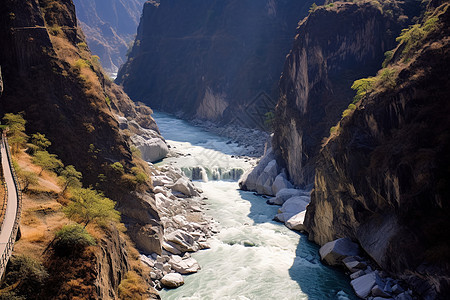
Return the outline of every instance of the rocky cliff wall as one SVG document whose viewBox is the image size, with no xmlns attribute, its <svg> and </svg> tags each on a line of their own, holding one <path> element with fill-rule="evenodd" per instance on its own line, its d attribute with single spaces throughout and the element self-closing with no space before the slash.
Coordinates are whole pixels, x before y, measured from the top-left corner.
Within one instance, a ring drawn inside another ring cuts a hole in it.
<svg viewBox="0 0 450 300">
<path fill-rule="evenodd" d="M 286 60 L 280 82 L 280 96 L 276 109 L 273 144 L 279 165 L 286 168 L 293 183 L 300 186 L 311 184 L 314 178 L 315 158 L 318 153 L 324 138 L 328 136 L 330 128 L 341 118 L 341 114 L 352 101 L 353 93 L 350 87 L 355 79 L 375 74 L 383 60 L 384 52 L 393 48 L 395 44 L 395 38 L 406 21 L 406 16 L 399 17 L 404 11 L 393 2 L 383 9 L 377 1 L 357 1 L 353 3 L 336 2 L 326 6 L 319 7 L 300 23 L 293 47 Z"/>
<path fill-rule="evenodd" d="M 126 60 L 126 54 L 135 37 L 141 14 L 143 5 L 146 0 L 115 0 L 111 1 L 95 0 L 74 0 L 78 19 L 83 30 L 86 35 L 87 42 L 92 52 L 100 57 L 101 64 L 108 72 L 115 73 Z"/>
<path fill-rule="evenodd" d="M 149 1 L 145 4 L 143 14 L 134 45 L 127 62 L 120 71 L 117 80 L 133 100 L 142 101 L 157 109 L 177 114 L 186 118 L 194 117 L 216 121 L 232 122 L 246 126 L 264 126 L 264 114 L 273 109 L 278 95 L 277 85 L 285 56 L 291 47 L 298 20 L 305 16 L 313 1 L 273 0 L 256 0 L 208 1 L 196 0 L 186 1 L 165 0 L 161 1 Z"/>
<path fill-rule="evenodd" d="M 321 245 L 338 237 L 349 237 L 357 241 L 378 265 L 408 281 L 424 299 L 445 298 L 449 291 L 450 283 L 448 272 L 450 265 L 450 236 L 448 232 L 450 207 L 449 203 L 450 127 L 449 117 L 450 107 L 448 100 L 450 81 L 448 70 L 450 62 L 449 27 L 450 14 L 448 1 L 434 12 L 434 6 L 430 8 L 422 25 L 416 25 L 402 35 L 400 44 L 393 54 L 392 62 L 378 74 L 374 88 L 357 106 L 355 111 L 341 120 L 337 133 L 326 143 L 317 159 L 315 185 L 306 215 L 305 222 L 310 238 Z M 390 73 L 394 75 L 388 81 L 383 75 Z"/>
<path fill-rule="evenodd" d="M 83 173 L 83 183 L 87 186 L 91 185 L 104 192 L 106 196 L 117 202 L 117 207 L 122 213 L 122 219 L 130 229 L 130 235 L 140 249 L 146 252 L 161 252 L 160 236 L 162 232 L 154 198 L 148 183 L 138 186 L 132 179 L 132 168 L 138 164 L 132 154 L 130 137 L 137 132 L 122 130 L 119 126 L 119 119 L 126 118 L 143 128 L 158 133 L 157 127 L 150 115 L 151 109 L 142 105 L 135 105 L 120 88 L 107 79 L 96 59 L 86 47 L 83 34 L 77 25 L 74 5 L 71 0 L 58 1 L 44 0 L 5 0 L 0 7 L 0 39 L 2 43 L 0 50 L 0 58 L 5 86 L 0 105 L 1 112 L 23 112 L 27 123 L 27 132 L 42 132 L 52 143 L 49 151 L 58 155 L 66 165 L 73 165 Z M 119 161 L 124 167 L 124 174 L 118 174 L 110 165 Z M 144 236 L 146 241 L 141 243 Z"/>
</svg>

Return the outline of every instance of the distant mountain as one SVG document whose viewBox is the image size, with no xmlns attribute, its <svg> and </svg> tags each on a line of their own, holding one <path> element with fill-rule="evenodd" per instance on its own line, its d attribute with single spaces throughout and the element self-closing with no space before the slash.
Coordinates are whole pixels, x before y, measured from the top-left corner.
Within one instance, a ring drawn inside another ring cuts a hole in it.
<svg viewBox="0 0 450 300">
<path fill-rule="evenodd" d="M 83 30 L 86 36 L 87 42 L 92 52 L 100 57 L 101 64 L 107 71 L 112 73 L 117 72 L 118 68 L 126 61 L 126 54 L 130 44 L 134 39 L 142 10 L 142 7 L 145 0 L 74 0 L 78 19 Z"/>
<path fill-rule="evenodd" d="M 136 40 L 127 62 L 120 70 L 117 82 L 123 84 L 125 90 L 132 99 L 142 101 L 157 109 L 173 113 L 186 118 L 195 118 L 228 122 L 232 121 L 239 122 L 244 126 L 256 126 L 264 124 L 264 114 L 273 109 L 278 97 L 278 83 L 285 58 L 293 42 L 298 21 L 305 17 L 314 1 L 278 0 L 182 1 L 165 0 L 158 2 L 149 0 L 145 5 Z"/>
</svg>

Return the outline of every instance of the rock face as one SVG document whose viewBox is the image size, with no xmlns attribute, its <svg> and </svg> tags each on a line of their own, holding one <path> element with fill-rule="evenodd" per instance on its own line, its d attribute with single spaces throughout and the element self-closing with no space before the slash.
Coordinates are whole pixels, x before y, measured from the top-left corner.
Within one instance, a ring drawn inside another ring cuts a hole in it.
<svg viewBox="0 0 450 300">
<path fill-rule="evenodd" d="M 450 103 L 448 99 L 450 83 L 448 72 L 450 65 L 449 23 L 450 17 L 449 5 L 447 1 L 436 10 L 431 4 L 428 10 L 429 19 L 424 19 L 425 25 L 415 25 L 424 32 L 416 44 L 408 44 L 411 40 L 406 39 L 395 49 L 391 63 L 381 73 L 395 70 L 394 83 L 379 85 L 364 98 L 353 113 L 340 122 L 340 130 L 324 146 L 317 161 L 315 187 L 305 220 L 310 239 L 322 245 L 338 237 L 346 236 L 358 241 L 363 249 L 384 269 L 396 274 L 409 282 L 422 297 L 435 298 L 449 293 L 450 279 L 448 275 L 450 235 L 441 229 L 450 227 L 449 181 L 450 149 L 449 127 Z"/>
<path fill-rule="evenodd" d="M 133 120 L 142 128 L 159 133 L 157 126 L 151 116 L 151 109 L 142 105 L 135 105 L 121 89 L 105 77 L 99 65 L 85 46 L 85 40 L 82 32 L 77 26 L 75 8 L 71 0 L 58 1 L 48 0 L 8 0 L 0 4 L 0 40 L 3 44 L 0 48 L 0 61 L 5 87 L 0 104 L 1 113 L 10 112 L 15 113 L 24 112 L 28 133 L 41 132 L 52 142 L 49 152 L 57 154 L 66 165 L 73 165 L 83 173 L 83 183 L 87 186 L 91 185 L 104 192 L 106 196 L 117 202 L 117 208 L 121 211 L 122 219 L 134 234 L 130 234 L 137 246 L 153 252 L 161 251 L 162 231 L 154 199 L 149 184 L 143 184 L 136 193 L 136 185 L 126 179 L 135 165 L 133 160 L 129 135 L 133 130 L 122 130 L 119 126 L 119 118 Z M 119 174 L 111 168 L 111 163 L 119 162 L 123 165 L 125 174 Z M 103 181 L 101 174 L 108 179 Z"/>
<path fill-rule="evenodd" d="M 359 1 L 355 3 L 336 2 L 333 6 L 319 7 L 300 23 L 293 47 L 286 60 L 280 82 L 280 96 L 275 113 L 273 148 L 281 168 L 285 167 L 288 172 L 289 178 L 295 185 L 307 185 L 313 182 L 316 157 L 320 149 L 323 138 L 329 135 L 330 128 L 336 124 L 342 113 L 352 101 L 354 93 L 350 88 L 354 80 L 375 74 L 383 60 L 384 52 L 394 47 L 395 39 L 401 27 L 397 22 L 398 9 L 385 8 L 395 14 L 383 14 L 379 6 L 367 1 Z"/>
<path fill-rule="evenodd" d="M 276 86 L 285 56 L 290 49 L 298 20 L 305 16 L 314 1 L 278 0 L 250 0 L 212 1 L 194 0 L 188 1 L 167 0 L 163 1 L 148 1 L 144 7 L 143 14 L 134 45 L 127 62 L 120 71 L 116 82 L 123 84 L 125 91 L 134 99 L 150 104 L 156 109 L 178 114 L 187 118 L 197 117 L 202 119 L 231 121 L 246 126 L 264 126 L 264 114 L 273 109 L 278 94 Z"/>
<path fill-rule="evenodd" d="M 145 0 L 114 0 L 110 1 L 96 0 L 74 0 L 78 19 L 83 30 L 86 35 L 86 39 L 90 49 L 94 54 L 98 55 L 103 66 L 107 71 L 112 73 L 117 72 L 119 68 L 126 60 L 126 55 L 127 51 L 134 39 L 137 29 Z"/>
</svg>

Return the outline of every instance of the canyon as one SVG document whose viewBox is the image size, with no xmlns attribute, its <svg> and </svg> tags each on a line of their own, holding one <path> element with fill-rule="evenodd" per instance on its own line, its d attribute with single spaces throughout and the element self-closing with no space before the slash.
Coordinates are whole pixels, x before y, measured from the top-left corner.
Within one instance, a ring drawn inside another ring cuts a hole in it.
<svg viewBox="0 0 450 300">
<path fill-rule="evenodd" d="M 124 299 L 235 298 L 282 299 L 444 299 L 450 291 L 450 237 L 444 229 L 449 227 L 449 120 L 449 2 L 441 0 L 419 1 L 333 1 L 253 0 L 235 1 L 115 0 L 107 5 L 101 0 L 6 0 L 0 8 L 0 113 L 24 117 L 26 135 L 43 134 L 49 139 L 48 151 L 83 174 L 81 186 L 113 201 L 119 220 L 83 226 L 96 243 L 64 256 L 57 249 L 58 235 L 68 225 L 82 223 L 66 213 L 77 191 L 60 185 L 62 170 L 51 172 L 35 165 L 32 143 L 22 143 L 15 154 L 16 169 L 36 173 L 37 181 L 31 184 L 24 176 L 24 209 L 20 233 L 0 294 L 24 296 L 23 284 L 14 285 L 15 269 L 25 253 L 42 266 L 42 283 L 31 288 L 37 298 Z M 109 75 L 120 67 L 115 84 Z"/>
</svg>

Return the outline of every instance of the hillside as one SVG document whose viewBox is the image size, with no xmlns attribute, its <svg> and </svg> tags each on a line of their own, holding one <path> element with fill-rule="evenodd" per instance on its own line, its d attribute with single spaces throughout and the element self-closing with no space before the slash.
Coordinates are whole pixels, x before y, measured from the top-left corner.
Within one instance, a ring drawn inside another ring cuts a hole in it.
<svg viewBox="0 0 450 300">
<path fill-rule="evenodd" d="M 57 155 L 65 165 L 72 165 L 83 174 L 83 183 L 85 187 L 91 186 L 100 191 L 117 203 L 117 207 L 122 213 L 122 220 L 129 229 L 128 234 L 141 250 L 149 252 L 161 252 L 161 246 L 158 235 L 162 229 L 153 196 L 150 180 L 146 177 L 142 179 L 139 173 L 150 173 L 146 164 L 138 157 L 136 149 L 132 147 L 131 139 L 138 134 L 146 134 L 164 143 L 148 107 L 134 104 L 122 90 L 105 76 L 100 66 L 97 56 L 92 55 L 87 46 L 83 33 L 77 25 L 74 5 L 71 0 L 60 1 L 42 0 L 25 1 L 21 0 L 7 0 L 0 6 L 0 39 L 2 43 L 0 50 L 0 61 L 4 88 L 0 100 L 0 113 L 17 113 L 21 112 L 27 122 L 26 133 L 43 133 L 51 142 L 49 152 Z M 115 243 L 113 233 L 100 237 L 108 243 Z M 125 264 L 124 257 L 117 253 L 119 262 Z M 112 291 L 117 291 L 118 281 L 111 287 Z M 108 289 L 108 283 L 103 286 Z"/>
</svg>

